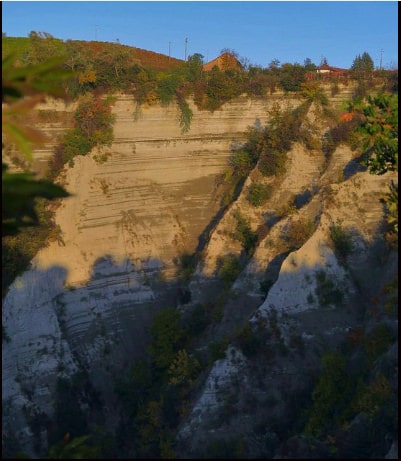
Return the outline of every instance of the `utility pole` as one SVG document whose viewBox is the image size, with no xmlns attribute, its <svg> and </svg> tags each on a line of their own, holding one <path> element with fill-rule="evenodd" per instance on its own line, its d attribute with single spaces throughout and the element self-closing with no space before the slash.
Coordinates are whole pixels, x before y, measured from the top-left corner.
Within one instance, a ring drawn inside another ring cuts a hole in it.
<svg viewBox="0 0 401 461">
<path fill-rule="evenodd" d="M 379 69 L 382 70 L 382 59 L 383 49 L 381 49 L 380 52 L 380 64 Z"/>
<path fill-rule="evenodd" d="M 187 48 L 188 38 L 185 38 L 185 52 L 184 59 L 186 62 L 187 58 Z"/>
</svg>

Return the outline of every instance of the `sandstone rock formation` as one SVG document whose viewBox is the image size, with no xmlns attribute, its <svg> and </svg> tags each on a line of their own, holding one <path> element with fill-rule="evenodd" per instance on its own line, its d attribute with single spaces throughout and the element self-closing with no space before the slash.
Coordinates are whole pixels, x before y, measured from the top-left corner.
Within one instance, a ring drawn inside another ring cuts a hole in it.
<svg viewBox="0 0 401 461">
<path fill-rule="evenodd" d="M 16 434 L 23 448 L 33 454 L 33 422 L 40 413 L 52 416 L 57 379 L 84 370 L 90 383 L 102 397 L 105 423 L 112 430 L 119 422 L 113 385 L 114 377 L 146 352 L 149 325 L 155 312 L 163 307 L 179 305 L 176 276 L 178 256 L 196 251 L 202 233 L 221 209 L 215 181 L 225 171 L 233 143 L 244 141 L 247 128 L 257 123 L 265 124 L 274 103 L 286 107 L 297 107 L 301 99 L 277 93 L 262 101 L 240 97 L 212 113 L 199 111 L 191 104 L 193 115 L 190 131 L 184 134 L 180 131 L 177 107 L 137 107 L 130 96 L 122 94 L 117 96 L 112 110 L 116 116 L 113 145 L 100 153 L 108 159 L 99 162 L 99 151 L 74 159 L 74 166 L 65 168 L 60 179 L 72 195 L 56 209 L 55 220 L 62 232 L 60 241 L 51 242 L 37 254 L 28 270 L 11 285 L 3 303 L 3 323 L 10 341 L 3 344 L 3 428 Z M 225 300 L 223 320 L 213 333 L 222 336 L 249 320 L 251 327 L 268 329 L 274 313 L 283 345 L 290 348 L 294 337 L 313 342 L 319 351 L 321 343 L 337 345 L 347 330 L 355 325 L 358 313 L 354 302 L 361 303 L 360 292 L 372 293 L 386 281 L 385 265 L 375 265 L 373 243 L 380 238 L 383 210 L 380 199 L 393 175 L 374 176 L 355 166 L 354 154 L 347 146 L 339 146 L 328 161 L 320 148 L 309 150 L 296 142 L 288 154 L 288 172 L 278 180 L 261 179 L 255 169 L 248 178 L 241 193 L 211 229 L 197 269 L 188 286 L 192 297 L 184 311 L 212 296 L 208 289 L 216 280 L 216 264 L 219 256 L 230 253 L 241 254 L 241 246 L 231 237 L 236 209 L 247 217 L 254 231 L 268 223 L 267 230 L 232 287 L 233 296 Z M 310 375 L 317 366 L 317 352 L 301 358 L 297 353 L 269 362 L 269 370 L 256 370 L 234 343 L 226 350 L 226 358 L 216 362 L 206 377 L 177 437 L 190 455 L 195 455 L 207 436 L 216 428 L 224 434 L 235 427 L 246 432 L 249 428 L 244 418 L 251 418 L 252 407 L 271 405 L 274 418 L 291 413 L 292 400 L 308 387 Z M 351 234 L 354 247 L 346 268 L 337 258 L 330 237 L 330 226 L 339 222 Z M 285 248 L 282 238 L 291 222 L 300 218 L 314 222 L 314 232 L 297 250 Z M 274 193 L 263 208 L 253 208 L 246 199 L 247 186 L 257 180 L 274 183 Z M 223 404 L 222 397 L 235 392 L 244 415 L 232 418 L 226 428 L 216 423 Z M 39 160 L 45 162 L 64 125 L 44 125 L 44 129 L 54 138 L 39 153 Z M 319 300 L 319 274 L 324 271 L 323 281 L 334 280 L 328 301 L 323 309 Z M 260 285 L 268 277 L 272 282 L 266 297 L 260 292 Z M 287 207 L 296 198 L 308 198 L 295 210 Z M 313 106 L 308 116 L 315 121 L 319 117 Z M 338 94 L 331 102 L 337 108 L 341 98 Z M 38 425 L 40 430 L 46 439 L 46 425 Z M 250 395 L 254 395 L 252 406 L 246 406 Z M 346 99 L 350 90 L 345 87 L 342 96 Z M 327 127 L 323 125 L 317 128 L 321 135 Z M 289 375 L 297 381 L 288 386 Z M 64 110 L 45 106 L 43 110 Z M 341 292 L 341 304 L 335 294 Z"/>
</svg>

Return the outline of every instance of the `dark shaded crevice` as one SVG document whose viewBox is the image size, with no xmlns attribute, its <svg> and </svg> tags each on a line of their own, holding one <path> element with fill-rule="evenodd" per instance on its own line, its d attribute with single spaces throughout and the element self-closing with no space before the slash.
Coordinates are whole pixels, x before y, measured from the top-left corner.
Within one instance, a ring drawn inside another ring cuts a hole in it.
<svg viewBox="0 0 401 461">
<path fill-rule="evenodd" d="M 244 177 L 239 179 L 235 187 L 232 198 L 229 204 L 222 206 L 212 218 L 209 223 L 201 233 L 198 239 L 198 244 L 195 251 L 196 253 L 200 253 L 204 250 L 210 239 L 211 234 L 223 217 L 226 212 L 232 204 L 236 201 L 240 194 L 247 177 Z"/>
</svg>

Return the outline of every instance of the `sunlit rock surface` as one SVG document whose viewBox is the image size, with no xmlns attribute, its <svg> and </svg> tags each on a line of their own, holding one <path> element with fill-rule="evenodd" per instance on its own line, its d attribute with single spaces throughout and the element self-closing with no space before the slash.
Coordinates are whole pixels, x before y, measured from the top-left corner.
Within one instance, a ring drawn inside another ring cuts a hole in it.
<svg viewBox="0 0 401 461">
<path fill-rule="evenodd" d="M 216 181 L 226 168 L 233 144 L 244 141 L 247 127 L 257 124 L 264 125 L 274 104 L 279 102 L 282 107 L 295 107 L 303 101 L 275 93 L 263 100 L 239 98 L 213 113 L 199 111 L 191 105 L 194 114 L 189 132 L 182 133 L 179 124 L 179 113 L 175 106 L 138 108 L 128 95 L 118 95 L 113 107 L 116 118 L 112 147 L 74 159 L 74 166 L 64 170 L 61 180 L 73 197 L 63 201 L 56 211 L 55 219 L 61 230 L 58 241 L 50 242 L 34 259 L 29 270 L 15 280 L 3 301 L 3 323 L 9 341 L 3 343 L 3 427 L 16 432 L 23 446 L 32 454 L 32 416 L 42 412 L 52 416 L 57 379 L 84 369 L 102 400 L 106 423 L 111 430 L 119 421 L 112 381 L 121 371 L 146 352 L 150 322 L 157 309 L 180 304 L 175 280 L 177 256 L 197 250 L 201 234 L 219 211 Z M 353 151 L 340 145 L 328 163 L 320 149 L 311 151 L 296 142 L 288 154 L 288 171 L 274 186 L 273 194 L 263 209 L 251 207 L 245 196 L 252 181 L 271 181 L 250 175 L 241 194 L 212 228 L 203 252 L 203 259 L 189 285 L 194 303 L 207 297 L 207 285 L 215 274 L 217 257 L 229 253 L 241 254 L 241 245 L 231 238 L 235 223 L 232 215 L 237 209 L 248 219 L 254 232 L 267 223 L 253 255 L 233 285 L 234 297 L 228 302 L 222 328 L 248 316 L 254 323 L 268 319 L 273 309 L 281 319 L 288 315 L 294 316 L 287 326 L 281 323 L 283 342 L 288 344 L 292 327 L 307 341 L 322 333 L 326 341 L 336 341 L 336 335 L 353 325 L 354 311 L 339 316 L 335 306 L 329 303 L 321 318 L 316 294 L 317 272 L 322 270 L 339 285 L 350 306 L 355 295 L 355 280 L 367 291 L 381 280 L 381 271 L 364 251 L 376 238 L 384 216 L 380 199 L 393 175 L 373 176 L 355 167 Z M 271 363 L 264 376 L 273 384 L 268 394 L 257 391 L 246 359 L 237 348 L 230 346 L 224 359 L 215 363 L 198 394 L 178 437 L 185 442 L 197 430 L 200 438 L 209 432 L 224 403 L 223 396 L 227 390 L 236 392 L 247 409 L 245 394 L 254 390 L 260 397 L 259 406 L 272 397 L 283 402 L 277 412 L 282 412 L 289 393 L 298 383 L 286 384 L 287 376 L 307 377 L 308 367 L 316 366 L 316 357 Z M 316 222 L 314 233 L 296 250 L 286 254 L 280 240 L 290 220 L 302 218 Z M 356 251 L 349 257 L 349 268 L 345 269 L 336 258 L 329 237 L 329 226 L 339 221 L 352 235 Z M 294 213 L 275 219 L 297 197 L 303 205 Z M 259 283 L 272 273 L 274 279 L 267 295 L 262 296 Z M 45 162 L 51 153 L 50 144 L 40 151 L 39 160 Z M 62 134 L 63 128 L 54 125 L 54 136 Z M 106 162 L 98 161 L 101 155 L 107 155 Z"/>
</svg>

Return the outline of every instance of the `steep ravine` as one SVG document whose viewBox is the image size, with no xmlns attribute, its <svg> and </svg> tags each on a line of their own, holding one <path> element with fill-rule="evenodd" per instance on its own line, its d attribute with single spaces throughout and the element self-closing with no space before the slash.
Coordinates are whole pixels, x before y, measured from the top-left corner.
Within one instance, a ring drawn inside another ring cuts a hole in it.
<svg viewBox="0 0 401 461">
<path fill-rule="evenodd" d="M 113 145 L 102 152 L 109 154 L 106 163 L 98 163 L 93 155 L 76 158 L 72 168 L 65 168 L 62 181 L 73 195 L 56 210 L 56 222 L 62 228 L 62 241 L 49 243 L 32 261 L 32 267 L 12 284 L 3 302 L 3 324 L 11 341 L 3 343 L 3 428 L 16 436 L 22 447 L 33 455 L 33 423 L 39 414 L 52 416 L 57 378 L 71 376 L 79 370 L 86 372 L 87 380 L 102 399 L 104 425 L 111 430 L 117 426 L 118 414 L 112 379 L 145 353 L 148 339 L 147 329 L 157 309 L 180 304 L 175 261 L 181 254 L 194 252 L 201 234 L 218 211 L 220 204 L 216 195 L 216 178 L 226 169 L 232 143 L 244 141 L 247 126 L 265 123 L 274 104 L 292 108 L 302 103 L 300 99 L 277 94 L 262 100 L 251 100 L 241 97 L 213 113 L 201 112 L 191 105 L 194 114 L 189 133 L 181 134 L 176 107 L 144 107 L 138 112 L 131 97 L 119 94 L 112 108 L 116 117 Z M 232 287 L 233 295 L 225 302 L 221 324 L 211 333 L 218 339 L 249 320 L 268 318 L 272 305 L 278 313 L 284 341 L 288 345 L 291 332 L 306 339 L 319 335 L 318 341 L 338 342 L 342 331 L 355 325 L 358 313 L 352 307 L 358 291 L 370 287 L 371 281 L 365 278 L 367 270 L 376 280 L 383 270 L 371 263 L 375 256 L 368 245 L 377 237 L 383 217 L 380 195 L 385 191 L 391 175 L 376 177 L 362 170 L 346 180 L 341 173 L 353 160 L 354 152 L 341 145 L 328 164 L 320 148 L 310 151 L 296 142 L 289 153 L 287 173 L 275 185 L 274 193 L 263 209 L 251 207 L 244 196 L 250 181 L 258 179 L 256 169 L 248 178 L 243 191 L 212 230 L 196 272 L 188 285 L 193 299 L 184 310 L 210 297 L 217 257 L 228 252 L 241 253 L 240 245 L 229 237 L 233 227 L 233 214 L 237 208 L 248 218 L 254 230 L 296 196 L 310 192 L 311 200 L 293 214 L 283 215 L 259 241 L 254 253 Z M 183 454 L 196 455 L 208 435 L 217 428 L 225 434 L 235 427 L 246 432 L 246 401 L 256 388 L 249 361 L 234 344 L 227 351 L 227 359 L 217 361 L 203 383 L 179 434 Z M 295 383 L 289 387 L 274 376 L 299 375 L 298 381 L 317 366 L 317 355 L 311 354 L 302 359 L 291 354 L 287 358 L 273 362 L 256 395 L 256 405 L 264 404 L 273 397 L 281 402 L 276 415 L 291 412 L 286 402 L 303 390 Z M 316 270 L 326 268 L 328 276 L 335 278 L 346 294 L 340 309 L 330 305 L 323 311 L 307 295 L 316 291 Z M 329 242 L 329 226 L 340 217 L 343 226 L 352 230 L 358 251 L 352 254 L 347 271 L 338 262 Z M 301 216 L 316 223 L 314 233 L 298 250 L 285 255 L 280 239 L 289 221 Z M 222 394 L 232 391 L 233 382 L 242 407 L 238 417 L 232 418 L 225 429 L 216 427 Z M 265 300 L 259 286 L 273 262 L 281 256 L 280 262 L 271 270 L 275 281 Z M 46 423 L 37 424 L 42 440 L 46 439 Z M 273 383 L 268 396 L 263 388 L 266 381 Z M 50 150 L 41 150 L 42 159 L 46 158 Z"/>
<path fill-rule="evenodd" d="M 327 446 L 323 444 L 313 453 L 301 438 L 294 437 L 288 444 L 283 434 L 289 437 L 303 429 L 298 423 L 306 418 L 303 408 L 308 400 L 319 365 L 319 356 L 328 348 L 341 350 L 349 332 L 363 324 L 364 314 L 396 272 L 397 255 L 386 248 L 382 234 L 384 211 L 380 200 L 395 175 L 374 176 L 365 169 L 356 167 L 355 154 L 348 147 L 340 145 L 327 161 L 319 150 L 308 152 L 302 145 L 295 144 L 289 153 L 287 172 L 276 185 L 272 197 L 259 211 L 246 201 L 246 187 L 221 220 L 211 236 L 202 261 L 190 286 L 194 295 L 203 301 L 210 300 L 209 276 L 215 272 L 217 257 L 226 254 L 241 254 L 241 245 L 232 238 L 235 228 L 234 214 L 239 209 L 255 230 L 290 199 L 310 191 L 310 199 L 303 207 L 290 209 L 287 214 L 273 222 L 265 237 L 260 239 L 252 257 L 231 287 L 231 295 L 225 299 L 222 320 L 209 340 L 231 338 L 224 357 L 214 363 L 192 403 L 191 412 L 181 426 L 178 436 L 180 452 L 183 458 L 202 456 L 210 449 L 241 451 L 249 458 L 290 458 L 331 457 Z M 291 222 L 303 220 L 315 222 L 315 230 L 297 250 L 287 251 L 283 239 Z M 341 226 L 349 235 L 353 248 L 345 264 L 336 253 L 329 233 L 333 225 Z M 249 325 L 257 339 L 257 350 L 245 357 L 237 331 L 239 325 Z M 359 452 L 364 453 L 362 448 L 351 449 L 349 438 L 340 433 L 337 450 L 344 456 Z M 387 434 L 390 443 L 376 441 L 378 451 L 391 457 L 398 440 Z M 278 258 L 279 262 L 268 274 L 271 284 L 266 298 L 261 302 L 261 284 L 266 278 L 267 270 Z M 362 441 L 368 437 L 369 429 L 356 418 L 354 427 Z M 389 351 L 393 365 L 391 376 L 395 379 L 397 370 L 394 353 Z M 345 172 L 351 170 L 356 173 L 346 179 Z M 389 324 L 395 332 L 397 324 L 396 319 Z"/>
<path fill-rule="evenodd" d="M 184 252 L 193 252 L 198 244 L 198 238 L 220 206 L 214 195 L 216 178 L 226 169 L 232 143 L 244 140 L 247 127 L 258 121 L 265 123 L 270 109 L 276 102 L 285 106 L 300 104 L 300 99 L 275 95 L 268 99 L 253 101 L 243 97 L 212 113 L 199 111 L 192 105 L 194 113 L 189 133 L 182 134 L 179 125 L 177 107 L 142 107 L 139 113 L 132 97 L 119 94 L 112 108 L 116 116 L 113 145 L 102 152 L 109 154 L 106 163 L 95 162 L 96 151 L 89 156 L 75 158 L 73 168 L 65 168 L 60 179 L 72 195 L 56 209 L 55 220 L 62 230 L 62 240 L 51 242 L 36 255 L 29 269 L 11 285 L 3 303 L 3 324 L 10 341 L 3 343 L 3 426 L 16 435 L 24 449 L 32 453 L 32 423 L 34 417 L 43 413 L 52 415 L 57 377 L 69 376 L 79 369 L 85 369 L 103 396 L 106 408 L 114 408 L 113 375 L 143 354 L 146 348 L 147 328 L 155 311 L 161 307 L 177 304 L 177 288 L 164 282 L 174 277 L 176 267 L 173 260 Z M 49 142 L 38 151 L 36 170 L 43 171 L 40 162 L 46 162 L 65 127 L 41 120 L 38 125 L 50 137 Z M 51 117 L 56 111 L 58 120 L 68 120 L 73 107 L 50 101 L 37 109 Z M 112 409 L 106 420 L 112 427 L 117 415 Z"/>
</svg>

